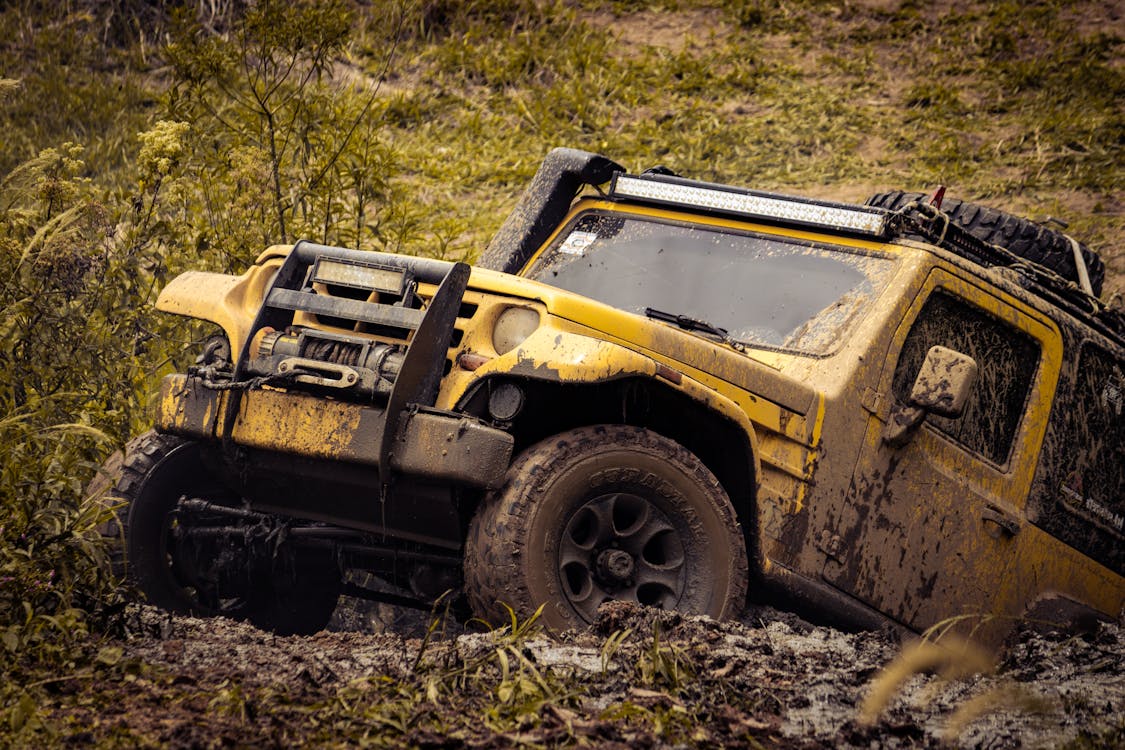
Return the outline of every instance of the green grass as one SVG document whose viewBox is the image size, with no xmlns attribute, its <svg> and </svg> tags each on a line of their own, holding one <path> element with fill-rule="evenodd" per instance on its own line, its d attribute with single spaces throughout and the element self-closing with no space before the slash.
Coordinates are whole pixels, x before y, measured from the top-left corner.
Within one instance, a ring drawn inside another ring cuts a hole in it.
<svg viewBox="0 0 1125 750">
<path fill-rule="evenodd" d="M 1125 215 L 1120 198 L 1125 130 L 1122 40 L 1097 2 L 884 3 L 817 0 L 455 0 L 259 3 L 268 22 L 247 26 L 234 17 L 214 17 L 204 29 L 192 13 L 157 17 L 154 3 L 78 1 L 57 6 L 26 1 L 0 10 L 0 213 L 1 353 L 0 451 L 7 469 L 0 482 L 0 528 L 11 575 L 29 588 L 29 617 L 6 616 L 7 640 L 48 654 L 31 671 L 88 659 L 49 639 L 69 626 L 79 581 L 106 593 L 86 543 L 92 514 L 81 489 L 109 442 L 51 432 L 56 425 L 77 424 L 120 440 L 144 421 L 144 406 L 158 374 L 186 361 L 198 331 L 152 312 L 152 296 L 171 275 L 189 268 L 238 271 L 283 234 L 356 246 L 475 260 L 550 147 L 569 146 L 602 152 L 635 171 L 661 163 L 689 177 L 852 200 L 891 188 L 927 190 L 946 183 L 951 194 L 1039 218 L 1055 215 L 1108 260 L 1107 294 L 1125 289 Z M 25 561 L 29 540 L 51 544 L 69 582 L 40 597 L 44 571 Z M 82 145 L 79 171 L 53 177 L 47 165 L 69 143 Z M 676 681 L 677 657 L 654 643 L 649 669 Z M 236 710 L 245 697 L 232 693 L 215 710 Z M 27 704 L 18 691 L 4 696 L 10 711 Z M 72 351 L 50 345 L 60 337 L 76 343 Z M 651 719 L 658 709 L 621 707 Z"/>
<path fill-rule="evenodd" d="M 1046 202 L 1107 246 L 1123 234 L 1120 207 L 1112 193 L 1121 176 L 1122 113 L 1116 103 L 1123 92 L 1122 72 L 1112 61 L 1121 41 L 1102 30 L 1080 33 L 1063 21 L 1080 12 L 1062 3 L 999 3 L 941 14 L 910 2 L 893 12 L 809 2 L 667 3 L 658 11 L 643 3 L 617 3 L 610 19 L 581 4 L 543 3 L 539 14 L 471 19 L 445 36 L 414 39 L 404 46 L 395 93 L 387 103 L 385 127 L 411 167 L 396 177 L 403 196 L 418 195 L 426 210 L 448 217 L 463 230 L 447 236 L 446 249 L 453 255 L 473 257 L 500 221 L 503 212 L 550 146 L 569 145 L 603 152 L 636 170 L 661 162 L 689 176 L 792 191 L 836 185 L 850 197 L 850 185 L 928 189 L 948 183 L 952 194 L 1023 208 Z M 646 22 L 655 17 L 686 19 L 689 37 L 663 34 L 646 45 L 643 34 L 625 31 L 642 11 Z M 418 250 L 434 240 L 424 232 L 405 246 Z M 1082 212 L 1100 202 L 1105 210 L 1086 216 Z"/>
</svg>

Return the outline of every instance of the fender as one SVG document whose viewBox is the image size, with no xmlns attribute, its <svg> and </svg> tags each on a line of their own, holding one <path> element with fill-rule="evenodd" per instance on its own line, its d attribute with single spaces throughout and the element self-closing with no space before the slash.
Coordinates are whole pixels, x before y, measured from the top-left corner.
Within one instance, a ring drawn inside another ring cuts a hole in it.
<svg viewBox="0 0 1125 750">
<path fill-rule="evenodd" d="M 270 247 L 259 256 L 255 264 L 240 276 L 207 272 L 189 271 L 178 276 L 166 285 L 157 299 L 156 308 L 161 311 L 214 323 L 223 329 L 235 354 L 241 350 L 272 278 L 293 246 L 278 245 Z"/>
<path fill-rule="evenodd" d="M 531 336 L 513 351 L 483 364 L 474 372 L 478 378 L 504 375 L 556 383 L 573 383 L 586 385 L 636 377 L 652 380 L 660 379 L 663 385 L 677 391 L 735 424 L 747 437 L 754 478 L 761 476 L 757 433 L 749 417 L 735 402 L 679 371 L 626 347 L 614 343 L 556 329 L 544 327 Z"/>
</svg>

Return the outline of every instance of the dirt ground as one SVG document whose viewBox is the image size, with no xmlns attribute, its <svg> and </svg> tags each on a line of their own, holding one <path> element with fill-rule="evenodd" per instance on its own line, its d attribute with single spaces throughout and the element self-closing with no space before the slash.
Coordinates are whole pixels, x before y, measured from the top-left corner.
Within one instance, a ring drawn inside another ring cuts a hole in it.
<svg viewBox="0 0 1125 750">
<path fill-rule="evenodd" d="M 426 639 L 427 616 L 398 617 L 394 630 L 375 634 L 374 609 L 344 598 L 333 627 L 353 628 L 304 637 L 278 637 L 237 621 L 177 617 L 146 607 L 131 612 L 128 637 L 107 643 L 97 655 L 104 672 L 90 680 L 59 682 L 54 705 L 45 708 L 54 725 L 71 728 L 59 740 L 67 746 L 266 747 L 304 746 L 451 747 L 762 747 L 833 748 L 964 747 L 1120 747 L 1125 741 L 1125 637 L 1116 625 L 1099 625 L 1077 636 L 1023 633 L 1010 641 L 992 672 L 949 681 L 937 674 L 914 674 L 917 665 L 903 663 L 901 643 L 887 633 L 845 633 L 767 608 L 750 608 L 739 621 L 722 623 L 616 604 L 603 606 L 598 622 L 586 631 L 549 635 L 544 633 L 472 632 L 449 622 Z M 900 689 L 891 690 L 874 723 L 861 722 L 858 708 L 887 664 L 905 676 Z"/>
</svg>

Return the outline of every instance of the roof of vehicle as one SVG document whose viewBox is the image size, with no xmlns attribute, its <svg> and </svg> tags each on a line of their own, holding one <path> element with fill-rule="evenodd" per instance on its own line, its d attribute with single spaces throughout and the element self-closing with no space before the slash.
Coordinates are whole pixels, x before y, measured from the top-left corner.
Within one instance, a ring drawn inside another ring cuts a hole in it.
<svg viewBox="0 0 1125 750">
<path fill-rule="evenodd" d="M 1125 347 L 1125 316 L 1051 271 L 1017 256 L 1004 248 L 984 242 L 942 216 L 939 210 L 925 206 L 909 206 L 899 211 L 755 190 L 682 178 L 661 170 L 634 175 L 615 173 L 606 199 L 620 203 L 663 208 L 717 217 L 723 217 L 853 238 L 892 242 L 912 238 L 949 252 L 960 266 L 1026 300 L 1053 317 L 1063 312 L 1071 324 L 1090 327 L 1121 347 Z"/>
</svg>

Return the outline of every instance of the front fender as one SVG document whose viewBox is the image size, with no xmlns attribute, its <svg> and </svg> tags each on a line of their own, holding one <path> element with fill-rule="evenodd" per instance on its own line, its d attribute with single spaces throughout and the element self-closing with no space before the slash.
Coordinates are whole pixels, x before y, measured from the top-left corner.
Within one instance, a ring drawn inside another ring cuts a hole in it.
<svg viewBox="0 0 1125 750">
<path fill-rule="evenodd" d="M 476 370 L 477 377 L 508 376 L 562 384 L 593 384 L 629 378 L 655 379 L 731 422 L 746 436 L 752 456 L 754 477 L 760 476 L 758 441 L 754 425 L 746 414 L 735 402 L 676 369 L 626 347 L 607 341 L 565 331 L 542 329 L 509 354 L 486 363 Z"/>
<path fill-rule="evenodd" d="M 161 311 L 215 323 L 226 333 L 233 353 L 240 352 L 271 281 L 284 259 L 287 247 L 275 246 L 263 253 L 256 264 L 240 276 L 207 272 L 189 271 L 178 276 L 165 286 L 157 299 L 156 308 Z"/>
</svg>

